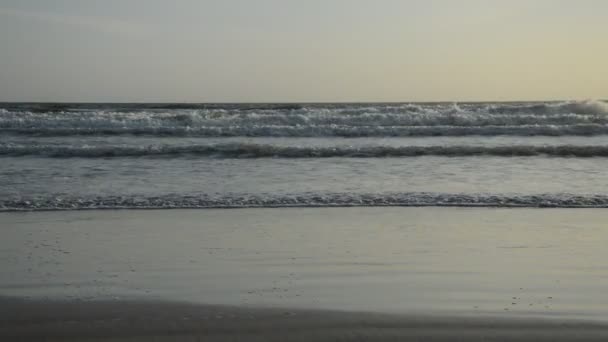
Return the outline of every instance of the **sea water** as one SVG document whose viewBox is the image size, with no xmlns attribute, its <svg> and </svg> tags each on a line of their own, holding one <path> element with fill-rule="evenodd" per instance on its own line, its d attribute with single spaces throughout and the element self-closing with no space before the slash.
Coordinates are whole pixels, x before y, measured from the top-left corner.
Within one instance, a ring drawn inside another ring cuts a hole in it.
<svg viewBox="0 0 608 342">
<path fill-rule="evenodd" d="M 0 103 L 0 211 L 24 210 L 146 208 L 324 207 L 329 206 L 480 206 L 503 207 L 608 207 L 608 104 L 601 101 L 490 103 L 377 103 L 355 104 L 48 104 Z"/>
</svg>

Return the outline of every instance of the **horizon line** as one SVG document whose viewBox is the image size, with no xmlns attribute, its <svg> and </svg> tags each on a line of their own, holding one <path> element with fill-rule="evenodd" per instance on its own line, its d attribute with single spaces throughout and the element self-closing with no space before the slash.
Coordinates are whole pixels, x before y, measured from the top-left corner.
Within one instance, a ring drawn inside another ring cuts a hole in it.
<svg viewBox="0 0 608 342">
<path fill-rule="evenodd" d="M 587 98 L 585 99 L 550 99 L 528 100 L 447 100 L 413 101 L 404 100 L 394 101 L 373 101 L 375 100 L 365 101 L 208 101 L 210 102 L 186 101 L 179 102 L 171 101 L 162 101 L 158 102 L 152 101 L 0 101 L 0 104 L 162 104 L 181 104 L 202 105 L 206 104 L 213 105 L 226 105 L 249 104 L 397 104 L 410 103 L 414 104 L 437 103 L 521 103 L 525 102 L 529 103 L 556 102 L 573 102 L 596 101 L 608 102 L 608 98 Z"/>
</svg>

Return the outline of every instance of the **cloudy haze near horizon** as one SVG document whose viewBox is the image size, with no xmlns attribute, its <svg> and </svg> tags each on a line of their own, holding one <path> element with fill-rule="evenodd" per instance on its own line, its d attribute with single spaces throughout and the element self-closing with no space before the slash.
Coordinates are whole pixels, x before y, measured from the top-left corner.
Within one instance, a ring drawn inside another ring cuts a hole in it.
<svg viewBox="0 0 608 342">
<path fill-rule="evenodd" d="M 74 0 L 0 0 L 0 101 L 153 102 L 296 102 L 399 101 L 539 100 L 605 98 L 608 87 L 608 46 L 604 43 L 608 34 L 607 1 L 593 0 L 571 1 L 466 1 L 262 0 L 258 1 L 236 0 L 207 1 L 125 0 L 92 1 Z"/>
</svg>

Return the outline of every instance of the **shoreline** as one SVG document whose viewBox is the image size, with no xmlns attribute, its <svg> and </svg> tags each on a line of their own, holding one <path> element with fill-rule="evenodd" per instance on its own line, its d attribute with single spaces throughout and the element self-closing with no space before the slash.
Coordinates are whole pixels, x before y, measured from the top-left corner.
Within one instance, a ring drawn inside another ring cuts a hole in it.
<svg viewBox="0 0 608 342">
<path fill-rule="evenodd" d="M 232 206 L 228 205 L 212 206 L 186 206 L 174 207 L 152 206 L 148 207 L 144 206 L 124 207 L 119 206 L 109 207 L 105 207 L 57 208 L 0 208 L 0 213 L 70 212 L 89 211 L 153 211 L 157 210 L 161 211 L 172 210 L 227 210 L 250 209 L 316 209 L 367 208 L 452 208 L 475 209 L 530 209 L 534 210 L 541 209 L 604 209 L 608 208 L 608 204 L 594 205 L 571 205 L 549 204 L 538 205 L 516 204 L 494 204 L 452 203 L 440 204 L 436 203 L 428 204 L 375 204 L 371 205 L 363 204 L 338 204 L 334 205 L 322 204 L 317 205 L 313 204 L 291 205 L 256 205 Z"/>
</svg>

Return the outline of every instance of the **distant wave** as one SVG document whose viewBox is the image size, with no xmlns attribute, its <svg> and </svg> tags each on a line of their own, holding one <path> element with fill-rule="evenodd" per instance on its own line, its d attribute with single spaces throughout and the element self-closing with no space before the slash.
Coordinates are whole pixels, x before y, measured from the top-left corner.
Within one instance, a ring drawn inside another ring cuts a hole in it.
<svg viewBox="0 0 608 342">
<path fill-rule="evenodd" d="M 589 114 L 604 115 L 608 114 L 608 103 L 601 101 L 588 100 L 584 101 L 572 101 L 556 103 L 517 104 L 511 105 L 507 104 L 491 105 L 488 108 L 490 113 L 522 113 L 545 114 L 573 113 L 576 114 Z"/>
<path fill-rule="evenodd" d="M 497 136 L 501 135 L 522 136 L 591 136 L 608 134 L 608 125 L 598 124 L 584 124 L 578 125 L 489 126 L 475 127 L 440 126 L 422 126 L 418 127 L 408 126 L 360 126 L 356 127 L 346 126 L 269 126 L 203 127 L 196 128 L 186 127 L 148 127 L 130 128 L 126 127 L 104 128 L 57 128 L 45 127 L 0 129 L 0 132 L 36 136 L 106 135 L 126 135 L 177 136 L 208 137 L 415 137 L 438 136 Z"/>
<path fill-rule="evenodd" d="M 408 104 L 278 105 L 257 106 L 249 105 L 213 106 L 190 109 L 177 104 L 166 108 L 158 108 L 152 105 L 135 105 L 111 107 L 99 105 L 90 109 L 78 107 L 71 111 L 68 105 L 48 107 L 49 111 L 42 111 L 40 107 L 11 107 L 0 109 L 0 132 L 29 135 L 107 135 L 130 134 L 220 137 L 225 136 L 263 136 L 306 137 L 329 136 L 351 137 L 366 136 L 447 136 L 474 135 L 589 135 L 608 134 L 608 104 L 600 101 L 584 101 L 580 102 L 500 104 Z"/>
<path fill-rule="evenodd" d="M 167 145 L 135 146 L 122 145 L 114 146 L 77 146 L 0 144 L 0 156 L 33 156 L 63 158 L 77 157 L 82 158 L 135 157 L 168 157 L 193 156 L 223 158 L 322 158 L 339 157 L 362 158 L 400 157 L 439 156 L 449 157 L 472 156 L 495 156 L 504 157 L 527 156 L 572 157 L 608 157 L 608 146 L 550 145 L 472 146 L 366 146 L 359 147 L 349 146 L 324 147 L 304 146 L 283 146 L 260 144 L 236 143 L 221 144 L 175 146 Z"/>
<path fill-rule="evenodd" d="M 305 111 L 339 111 L 345 113 L 359 113 L 391 111 L 451 111 L 470 111 L 502 113 L 531 113 L 540 114 L 557 113 L 608 114 L 608 102 L 598 100 L 582 100 L 584 101 L 516 102 L 462 102 L 458 103 L 448 102 L 380 103 L 228 103 L 224 104 L 220 103 L 0 103 L 0 110 L 41 113 L 50 112 L 66 112 L 93 111 L 97 110 L 125 112 L 142 111 L 153 111 L 160 112 L 172 110 L 195 110 L 233 112 L 290 111 L 294 112 Z"/>
<path fill-rule="evenodd" d="M 81 197 L 58 196 L 14 199 L 0 199 L 0 211 L 43 210 L 123 209 L 128 209 L 229 208 L 335 207 L 431 206 L 474 207 L 519 207 L 542 208 L 608 208 L 608 196 L 604 195 L 545 194 L 531 195 L 473 194 L 419 193 L 391 193 L 369 194 L 343 193 L 311 193 L 287 195 L 272 195 L 268 194 L 256 195 L 239 195 L 213 196 L 204 194 L 185 196 L 169 195 L 152 197 L 132 196 L 115 196 Z"/>
</svg>

